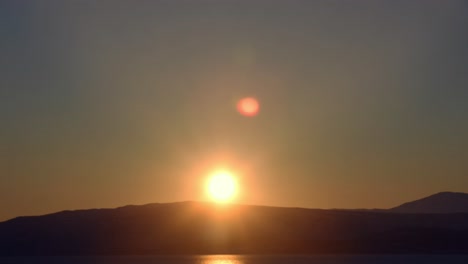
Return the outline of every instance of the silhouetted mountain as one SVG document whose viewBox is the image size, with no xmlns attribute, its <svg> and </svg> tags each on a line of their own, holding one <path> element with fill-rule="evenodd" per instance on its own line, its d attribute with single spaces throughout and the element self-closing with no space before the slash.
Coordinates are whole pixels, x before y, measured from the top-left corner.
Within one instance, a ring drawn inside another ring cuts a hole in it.
<svg viewBox="0 0 468 264">
<path fill-rule="evenodd" d="M 468 194 L 464 193 L 446 192 L 442 192 L 414 201 L 406 203 L 394 208 L 390 209 L 391 212 L 406 213 L 458 213 L 463 212 L 468 213 Z"/>
<path fill-rule="evenodd" d="M 372 253 L 468 253 L 468 213 L 450 214 L 403 214 L 397 213 L 310 209 L 236 205 L 221 205 L 193 202 L 165 204 L 151 204 L 139 206 L 129 206 L 113 209 L 102 209 L 67 211 L 42 216 L 20 217 L 0 223 L 0 255 L 75 255 L 106 254 L 175 254 L 266 253 L 273 254 L 305 253 L 309 254 Z"/>
</svg>

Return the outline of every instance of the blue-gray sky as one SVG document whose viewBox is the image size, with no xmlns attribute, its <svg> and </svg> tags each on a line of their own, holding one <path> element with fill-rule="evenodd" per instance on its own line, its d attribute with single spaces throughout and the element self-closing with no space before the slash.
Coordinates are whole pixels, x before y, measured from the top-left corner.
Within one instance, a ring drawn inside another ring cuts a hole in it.
<svg viewBox="0 0 468 264">
<path fill-rule="evenodd" d="M 0 147 L 0 219 L 70 209 L 206 199 L 203 186 L 209 172 L 222 166 L 237 174 L 241 191 L 235 201 L 239 203 L 328 208 L 392 207 L 406 201 L 444 190 L 468 192 L 468 2 L 451 0 L 341 1 L 256 0 L 76 1 L 1 1 L 0 6 Z M 261 105 L 260 114 L 252 119 L 236 113 L 236 101 L 247 96 L 257 97 Z"/>
</svg>

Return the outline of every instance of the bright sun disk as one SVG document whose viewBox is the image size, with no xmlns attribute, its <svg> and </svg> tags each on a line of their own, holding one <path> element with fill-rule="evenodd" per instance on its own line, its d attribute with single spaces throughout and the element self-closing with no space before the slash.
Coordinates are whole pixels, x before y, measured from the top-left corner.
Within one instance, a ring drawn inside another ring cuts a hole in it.
<svg viewBox="0 0 468 264">
<path fill-rule="evenodd" d="M 236 187 L 236 182 L 232 174 L 228 172 L 224 171 L 220 171 L 213 174 L 213 176 L 209 179 L 208 184 L 208 192 L 212 199 L 218 202 L 225 202 L 231 200 L 235 194 L 237 186 Z"/>
</svg>

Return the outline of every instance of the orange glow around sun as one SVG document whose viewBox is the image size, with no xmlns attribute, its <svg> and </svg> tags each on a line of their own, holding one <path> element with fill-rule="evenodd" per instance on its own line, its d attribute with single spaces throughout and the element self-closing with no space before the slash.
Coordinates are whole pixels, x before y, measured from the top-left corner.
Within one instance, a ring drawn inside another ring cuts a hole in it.
<svg viewBox="0 0 468 264">
<path fill-rule="evenodd" d="M 237 109 L 242 115 L 252 117 L 252 116 L 256 116 L 258 114 L 260 106 L 258 101 L 256 99 L 251 97 L 247 97 L 240 100 L 237 105 Z"/>
<path fill-rule="evenodd" d="M 233 199 L 237 191 L 237 184 L 234 176 L 230 172 L 226 171 L 218 171 L 214 173 L 209 179 L 207 185 L 207 191 L 211 198 L 216 202 L 227 202 Z"/>
</svg>

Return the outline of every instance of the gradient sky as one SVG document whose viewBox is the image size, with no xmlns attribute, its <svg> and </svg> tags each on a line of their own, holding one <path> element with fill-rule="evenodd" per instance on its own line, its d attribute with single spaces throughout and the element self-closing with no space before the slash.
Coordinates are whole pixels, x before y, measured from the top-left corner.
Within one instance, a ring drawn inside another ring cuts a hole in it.
<svg viewBox="0 0 468 264">
<path fill-rule="evenodd" d="M 164 1 L 1 1 L 0 6 L 0 163 L 0 220 L 20 215 L 42 214 L 65 209 L 113 207 L 131 204 L 207 199 L 203 188 L 207 175 L 222 166 L 236 173 L 241 187 L 237 203 L 327 208 L 387 208 L 440 191 L 468 191 L 468 2 L 447 0 L 327 1 L 168 0 Z M 255 96 L 261 103 L 261 112 L 256 118 L 243 117 L 236 112 L 236 101 L 247 96 Z"/>
</svg>

